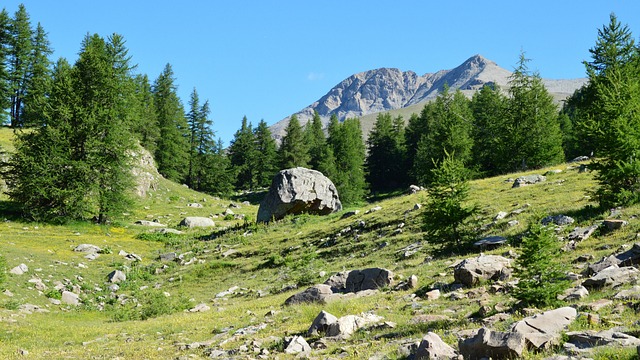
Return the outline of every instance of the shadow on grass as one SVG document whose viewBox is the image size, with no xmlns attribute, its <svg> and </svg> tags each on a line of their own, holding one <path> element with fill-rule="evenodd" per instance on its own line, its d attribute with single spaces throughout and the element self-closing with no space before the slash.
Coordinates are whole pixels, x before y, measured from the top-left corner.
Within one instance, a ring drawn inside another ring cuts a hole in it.
<svg viewBox="0 0 640 360">
<path fill-rule="evenodd" d="M 29 219 L 25 219 L 21 210 L 19 204 L 12 201 L 6 200 L 0 200 L 0 217 L 7 220 L 16 221 L 20 220 L 24 221 Z"/>
<path fill-rule="evenodd" d="M 230 199 L 237 202 L 242 202 L 247 201 L 254 205 L 258 205 L 263 199 L 266 195 L 269 190 L 265 189 L 263 190 L 255 191 L 244 193 L 239 194 L 231 196 Z"/>
</svg>

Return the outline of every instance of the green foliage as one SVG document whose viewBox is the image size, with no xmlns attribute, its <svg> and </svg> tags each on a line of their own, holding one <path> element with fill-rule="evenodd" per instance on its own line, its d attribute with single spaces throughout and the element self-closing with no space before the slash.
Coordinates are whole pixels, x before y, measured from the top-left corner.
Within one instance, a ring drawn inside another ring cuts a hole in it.
<svg viewBox="0 0 640 360">
<path fill-rule="evenodd" d="M 134 115 L 134 120 L 132 126 L 132 130 L 136 135 L 142 146 L 152 154 L 156 154 L 160 133 L 151 84 L 147 75 L 138 75 L 133 79 L 134 85 L 134 95 L 135 100 L 132 104 L 132 111 Z"/>
<path fill-rule="evenodd" d="M 187 136 L 188 132 L 188 126 L 185 117 L 183 107 L 177 94 L 177 87 L 175 84 L 174 74 L 170 64 L 167 63 L 163 71 L 155 81 L 152 89 L 157 119 L 160 135 L 157 142 L 157 148 L 155 154 L 155 159 L 157 163 L 159 173 L 168 179 L 177 182 L 181 182 L 185 180 L 187 168 L 184 165 L 188 160 L 189 145 Z"/>
<path fill-rule="evenodd" d="M 328 145 L 331 150 L 326 152 L 328 157 L 333 152 L 333 156 L 322 162 L 320 167 L 328 171 L 324 174 L 331 179 L 338 191 L 339 196 L 343 204 L 352 204 L 357 203 L 363 200 L 366 193 L 366 184 L 364 170 L 365 151 L 359 119 L 347 119 L 340 124 L 335 117 L 330 123 L 329 129 Z M 330 168 L 335 165 L 335 170 Z"/>
<path fill-rule="evenodd" d="M 367 176 L 367 180 L 372 191 L 387 191 L 399 188 L 407 185 L 408 179 L 404 175 L 407 171 L 406 167 L 405 156 L 404 122 L 401 115 L 394 119 L 387 113 L 380 113 L 377 117 L 374 127 L 370 133 L 367 141 L 368 151 L 366 160 Z"/>
<path fill-rule="evenodd" d="M 245 190 L 252 189 L 254 185 L 255 175 L 255 163 L 256 155 L 255 140 L 252 126 L 245 116 L 242 120 L 241 128 L 235 133 L 228 150 L 230 163 L 235 173 L 235 185 L 236 189 L 241 189 Z"/>
<path fill-rule="evenodd" d="M 508 101 L 507 97 L 503 95 L 499 87 L 493 84 L 483 86 L 479 91 L 474 94 L 470 104 L 474 121 L 472 129 L 473 145 L 473 163 L 482 174 L 494 175 L 498 173 L 506 153 L 506 144 L 504 139 L 497 135 L 503 133 L 507 123 L 507 107 Z"/>
<path fill-rule="evenodd" d="M 410 160 L 412 178 L 420 185 L 426 185 L 433 181 L 431 177 L 434 166 L 447 156 L 447 152 L 464 164 L 468 163 L 471 157 L 471 149 L 473 142 L 471 137 L 472 115 L 469 105 L 469 101 L 459 90 L 453 93 L 446 86 L 434 102 L 425 105 L 419 117 L 410 122 L 410 128 L 406 132 L 410 134 L 408 141 L 418 140 L 416 144 L 407 142 L 408 147 L 415 146 L 414 158 Z M 417 131 L 420 135 L 416 138 Z"/>
<path fill-rule="evenodd" d="M 255 174 L 255 179 L 254 183 L 259 187 L 266 187 L 270 186 L 273 179 L 278 170 L 278 160 L 277 147 L 275 141 L 272 137 L 271 132 L 267 124 L 264 120 L 261 120 L 254 131 L 255 143 L 255 160 L 254 164 Z"/>
<path fill-rule="evenodd" d="M 558 302 L 557 296 L 565 290 L 569 283 L 566 279 L 564 272 L 557 259 L 560 253 L 560 244 L 552 227 L 542 226 L 539 221 L 534 221 L 529 227 L 527 235 L 522 240 L 520 257 L 516 260 L 515 275 L 519 280 L 517 288 L 513 291 L 513 296 L 522 302 L 524 306 L 532 305 L 542 307 L 552 305 Z"/>
<path fill-rule="evenodd" d="M 7 279 L 7 274 L 6 269 L 7 271 L 7 266 L 5 258 L 1 255 L 0 256 L 0 290 L 4 289 L 5 284 Z"/>
<path fill-rule="evenodd" d="M 286 128 L 279 151 L 281 169 L 287 169 L 297 167 L 308 167 L 309 159 L 309 147 L 306 141 L 304 133 L 299 121 L 296 115 L 292 115 Z"/>
<path fill-rule="evenodd" d="M 129 301 L 122 305 L 116 304 L 111 305 L 110 315 L 112 320 L 116 322 L 139 320 L 145 320 L 186 310 L 192 306 L 193 304 L 182 296 L 167 296 L 163 291 L 152 289 L 137 294 L 137 302 Z"/>
<path fill-rule="evenodd" d="M 326 146 L 326 138 L 323 129 L 321 119 L 318 113 L 314 109 L 314 115 L 311 121 L 307 122 L 304 128 L 304 135 L 305 141 L 308 146 L 309 158 L 309 166 L 313 169 L 318 169 L 320 163 L 322 162 L 324 150 Z"/>
<path fill-rule="evenodd" d="M 423 215 L 423 227 L 425 239 L 431 243 L 438 244 L 445 249 L 451 249 L 466 245 L 474 237 L 473 222 L 473 217 L 478 211 L 478 207 L 466 205 L 469 194 L 468 178 L 469 174 L 463 163 L 452 154 L 445 153 L 445 158 L 435 164 L 431 172 L 431 181 L 427 187 L 429 197 Z"/>
</svg>

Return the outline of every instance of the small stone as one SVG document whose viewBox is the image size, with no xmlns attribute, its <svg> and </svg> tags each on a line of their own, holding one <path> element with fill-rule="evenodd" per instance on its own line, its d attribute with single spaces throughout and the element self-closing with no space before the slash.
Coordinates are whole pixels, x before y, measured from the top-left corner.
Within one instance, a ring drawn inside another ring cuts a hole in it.
<svg viewBox="0 0 640 360">
<path fill-rule="evenodd" d="M 22 263 L 22 264 L 19 265 L 13 268 L 8 272 L 15 275 L 23 275 L 23 274 L 28 272 L 28 266 Z"/>
</svg>

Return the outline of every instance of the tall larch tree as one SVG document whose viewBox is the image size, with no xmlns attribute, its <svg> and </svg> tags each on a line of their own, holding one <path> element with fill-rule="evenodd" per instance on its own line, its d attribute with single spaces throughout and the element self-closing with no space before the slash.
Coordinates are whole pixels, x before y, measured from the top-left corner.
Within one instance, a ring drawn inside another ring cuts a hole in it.
<svg viewBox="0 0 640 360">
<path fill-rule="evenodd" d="M 210 113 L 209 102 L 207 101 L 200 105 L 199 97 L 195 87 L 189 100 L 190 110 L 187 114 L 187 118 L 190 131 L 189 141 L 190 139 L 189 166 L 187 180 L 187 185 L 196 190 L 203 190 L 204 178 L 208 176 L 207 171 L 207 164 L 209 157 L 214 155 L 216 151 L 216 147 L 215 134 L 212 128 L 213 122 L 209 117 Z"/>
<path fill-rule="evenodd" d="M 20 4 L 11 21 L 9 27 L 10 39 L 8 56 L 9 60 L 9 77 L 10 103 L 10 126 L 15 127 L 22 125 L 20 118 L 24 97 L 26 93 L 26 85 L 28 78 L 29 62 L 32 50 L 32 31 L 29 16 L 24 5 Z"/>
<path fill-rule="evenodd" d="M 365 155 L 365 146 L 362 139 L 362 133 L 360 120 L 356 118 L 347 119 L 340 123 L 336 121 L 330 121 L 328 143 L 333 155 L 328 161 L 335 160 L 335 174 L 325 174 L 330 178 L 337 188 L 341 201 L 346 204 L 355 204 L 363 201 L 366 194 L 366 183 L 364 167 Z"/>
<path fill-rule="evenodd" d="M 322 121 L 318 112 L 314 110 L 314 115 L 311 121 L 307 122 L 304 128 L 304 133 L 305 141 L 308 146 L 309 158 L 309 167 L 317 170 L 319 165 L 322 160 L 323 153 L 326 146 L 326 137 L 323 130 Z"/>
<path fill-rule="evenodd" d="M 160 136 L 158 139 L 155 157 L 160 174 L 170 180 L 178 182 L 184 182 L 186 175 L 186 164 L 188 160 L 189 143 L 188 142 L 188 126 L 186 121 L 182 104 L 177 94 L 177 88 L 175 84 L 174 74 L 171 65 L 167 64 L 162 72 L 154 83 L 153 88 L 154 101 Z"/>
<path fill-rule="evenodd" d="M 507 113 L 507 98 L 501 91 L 497 85 L 491 84 L 484 86 L 477 92 L 473 96 L 470 104 L 473 115 L 473 120 L 472 135 L 473 141 L 472 162 L 476 167 L 476 171 L 482 175 L 496 175 L 506 153 L 504 136 L 501 136 L 506 125 Z"/>
<path fill-rule="evenodd" d="M 278 171 L 278 160 L 277 147 L 274 139 L 272 138 L 270 129 L 265 121 L 261 120 L 254 131 L 255 145 L 256 150 L 255 157 L 255 182 L 258 187 L 269 187 L 275 175 Z"/>
<path fill-rule="evenodd" d="M 296 115 L 292 115 L 286 128 L 279 151 L 281 168 L 285 169 L 297 167 L 307 167 L 309 162 L 309 148 L 305 141 L 303 129 Z"/>
<path fill-rule="evenodd" d="M 43 112 L 46 108 L 47 94 L 51 79 L 51 62 L 48 58 L 53 52 L 49 42 L 47 34 L 41 24 L 38 23 L 34 34 L 33 45 L 29 60 L 28 73 L 25 86 L 26 92 L 24 95 L 24 101 L 21 118 L 20 122 L 25 126 L 43 126 L 44 116 Z"/>
<path fill-rule="evenodd" d="M 377 116 L 374 127 L 370 133 L 367 141 L 368 151 L 366 160 L 367 178 L 370 187 L 372 191 L 386 191 L 396 189 L 406 183 L 405 171 L 404 123 L 401 115 L 393 119 L 389 113 L 381 113 Z"/>
<path fill-rule="evenodd" d="M 8 54 L 10 42 L 10 25 L 11 19 L 8 12 L 3 8 L 0 12 L 0 123 L 4 123 L 7 118 L 9 109 L 11 104 L 10 99 L 10 95 L 8 58 Z"/>
<path fill-rule="evenodd" d="M 134 115 L 134 121 L 132 125 L 132 130 L 135 135 L 142 146 L 152 154 L 156 152 L 160 134 L 152 89 L 149 79 L 147 75 L 136 75 L 133 80 L 134 84 L 134 99 L 132 112 Z"/>
<path fill-rule="evenodd" d="M 235 134 L 228 151 L 230 163 L 235 173 L 235 179 L 234 183 L 236 188 L 245 190 L 252 189 L 255 185 L 256 170 L 255 166 L 256 160 L 256 156 L 255 137 L 253 132 L 252 125 L 245 116 L 242 120 L 241 127 Z"/>
</svg>

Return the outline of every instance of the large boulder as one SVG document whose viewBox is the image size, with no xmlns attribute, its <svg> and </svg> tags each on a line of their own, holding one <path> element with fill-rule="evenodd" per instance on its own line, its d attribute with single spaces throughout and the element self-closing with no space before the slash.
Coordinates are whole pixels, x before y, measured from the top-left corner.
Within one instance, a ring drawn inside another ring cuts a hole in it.
<svg viewBox="0 0 640 360">
<path fill-rule="evenodd" d="M 422 339 L 415 355 L 415 360 L 446 359 L 457 359 L 458 356 L 453 348 L 447 344 L 436 334 L 432 332 L 428 332 Z"/>
<path fill-rule="evenodd" d="M 576 309 L 572 307 L 565 307 L 552 310 L 526 318 L 517 322 L 512 326 L 511 331 L 519 333 L 523 335 L 527 342 L 529 344 L 537 349 L 543 349 L 559 343 L 562 331 L 566 330 L 570 323 L 575 320 L 577 313 Z"/>
<path fill-rule="evenodd" d="M 582 284 L 584 287 L 589 288 L 615 287 L 635 281 L 640 278 L 640 271 L 631 266 L 623 267 L 619 267 L 616 265 L 612 265 L 600 271 L 595 275 L 590 278 L 585 280 Z"/>
<path fill-rule="evenodd" d="M 359 292 L 365 290 L 372 290 L 391 285 L 394 274 L 389 270 L 382 268 L 370 268 L 362 270 L 353 270 L 340 272 L 330 277 L 324 284 L 331 286 L 331 290 L 335 293 L 346 293 Z"/>
<path fill-rule="evenodd" d="M 614 254 L 604 258 L 597 262 L 588 266 L 587 273 L 592 274 L 597 273 L 606 268 L 612 265 L 623 266 L 629 266 L 636 265 L 640 264 L 640 243 L 635 243 L 629 250 L 616 254 Z"/>
<path fill-rule="evenodd" d="M 215 222 L 211 219 L 206 217 L 185 217 L 179 224 L 179 226 L 188 227 L 188 228 L 201 227 L 213 227 L 215 226 Z"/>
<path fill-rule="evenodd" d="M 274 219 L 279 220 L 290 214 L 308 213 L 322 215 L 326 215 L 342 209 L 337 190 L 334 184 L 320 172 L 300 167 L 280 171 L 274 178 L 268 193 L 261 203 L 257 215 L 257 222 L 268 222 Z"/>
<path fill-rule="evenodd" d="M 323 284 L 317 284 L 303 291 L 293 295 L 285 300 L 285 305 L 290 305 L 302 303 L 324 303 L 328 297 L 330 297 L 333 293 L 330 286 Z"/>
<path fill-rule="evenodd" d="M 459 341 L 459 350 L 461 355 L 467 360 L 478 360 L 486 358 L 499 359 L 513 359 L 520 358 L 525 348 L 525 338 L 521 334 L 514 332 L 501 332 L 493 331 L 487 328 L 482 328 L 473 336 Z"/>
<path fill-rule="evenodd" d="M 477 257 L 464 260 L 454 267 L 454 277 L 456 281 L 467 286 L 473 286 L 484 280 L 498 280 L 502 275 L 507 274 L 510 264 L 510 260 L 501 256 L 493 255 L 482 255 Z"/>
</svg>

